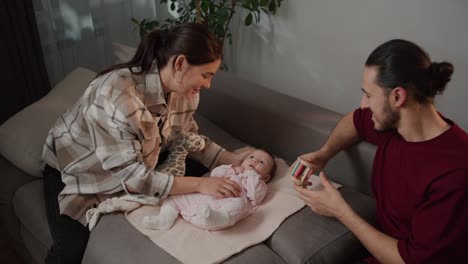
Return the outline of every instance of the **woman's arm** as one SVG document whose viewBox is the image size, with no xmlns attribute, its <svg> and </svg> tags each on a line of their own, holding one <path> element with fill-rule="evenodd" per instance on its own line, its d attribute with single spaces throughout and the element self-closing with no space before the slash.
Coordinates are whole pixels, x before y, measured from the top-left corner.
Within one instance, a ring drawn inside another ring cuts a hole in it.
<svg viewBox="0 0 468 264">
<path fill-rule="evenodd" d="M 245 147 L 240 149 L 239 149 L 234 152 L 227 151 L 223 151 L 218 161 L 218 165 L 229 164 L 237 165 L 241 165 L 242 161 L 251 153 L 255 150 L 254 148 L 250 147 Z"/>
<path fill-rule="evenodd" d="M 174 181 L 170 193 L 171 195 L 175 194 L 194 193 L 201 193 L 210 195 L 214 196 L 218 198 L 239 197 L 241 190 L 239 186 L 235 182 L 224 177 L 174 177 Z"/>
</svg>

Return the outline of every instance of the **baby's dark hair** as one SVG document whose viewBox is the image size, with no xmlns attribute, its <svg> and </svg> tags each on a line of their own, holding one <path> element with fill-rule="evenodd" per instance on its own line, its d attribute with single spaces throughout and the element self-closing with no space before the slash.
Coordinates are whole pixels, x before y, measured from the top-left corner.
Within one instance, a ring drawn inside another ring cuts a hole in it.
<svg viewBox="0 0 468 264">
<path fill-rule="evenodd" d="M 276 162 L 273 154 L 269 151 L 265 149 L 261 149 L 263 148 L 259 149 L 257 149 L 266 153 L 272 158 L 273 164 L 270 174 L 270 180 L 272 179 L 275 174 L 277 166 L 276 167 Z"/>
</svg>

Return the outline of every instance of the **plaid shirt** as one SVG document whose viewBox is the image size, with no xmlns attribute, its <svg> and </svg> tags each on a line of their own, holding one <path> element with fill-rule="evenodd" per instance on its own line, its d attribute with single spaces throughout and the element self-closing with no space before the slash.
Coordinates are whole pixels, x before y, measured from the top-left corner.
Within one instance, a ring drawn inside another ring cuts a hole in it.
<svg viewBox="0 0 468 264">
<path fill-rule="evenodd" d="M 59 195 L 60 212 L 86 224 L 85 213 L 104 199 L 118 195 L 129 187 L 144 195 L 153 196 L 161 199 L 167 196 L 173 184 L 173 177 L 166 174 L 154 171 L 160 152 L 168 147 L 174 136 L 181 132 L 197 131 L 198 127 L 192 116 L 198 105 L 199 94 L 189 98 L 171 92 L 165 99 L 158 72 L 145 75 L 134 75 L 127 69 L 120 69 L 104 75 L 92 81 L 84 94 L 69 111 L 60 116 L 49 133 L 43 149 L 42 158 L 46 163 L 60 171 L 65 187 Z M 211 169 L 217 164 L 222 148 L 206 138 L 206 147 L 202 152 L 190 153 L 189 156 Z"/>
</svg>

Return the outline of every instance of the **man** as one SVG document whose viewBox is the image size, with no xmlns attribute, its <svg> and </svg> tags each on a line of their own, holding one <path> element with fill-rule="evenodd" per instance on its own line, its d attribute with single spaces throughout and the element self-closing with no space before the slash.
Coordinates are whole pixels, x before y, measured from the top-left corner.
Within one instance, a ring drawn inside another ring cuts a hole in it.
<svg viewBox="0 0 468 264">
<path fill-rule="evenodd" d="M 369 263 L 466 263 L 468 256 L 468 212 L 467 208 L 468 172 L 468 134 L 450 120 L 438 113 L 434 105 L 434 97 L 443 91 L 453 72 L 453 65 L 445 62 L 439 63 L 431 62 L 428 55 L 419 47 L 413 43 L 403 40 L 391 40 L 377 47 L 370 55 L 364 67 L 362 86 L 363 95 L 360 108 L 346 115 L 339 123 L 325 143 L 319 150 L 300 156 L 305 160 L 312 163 L 314 171 L 319 172 L 335 154 L 360 140 L 365 140 L 378 146 L 373 166 L 372 177 L 372 188 L 376 201 L 376 219 L 378 228 L 374 228 L 354 212 L 336 189 L 331 185 L 322 171 L 319 176 L 325 188 L 317 191 L 309 190 L 298 186 L 294 187 L 302 200 L 317 214 L 335 217 L 351 230 L 373 256 L 364 260 Z"/>
</svg>

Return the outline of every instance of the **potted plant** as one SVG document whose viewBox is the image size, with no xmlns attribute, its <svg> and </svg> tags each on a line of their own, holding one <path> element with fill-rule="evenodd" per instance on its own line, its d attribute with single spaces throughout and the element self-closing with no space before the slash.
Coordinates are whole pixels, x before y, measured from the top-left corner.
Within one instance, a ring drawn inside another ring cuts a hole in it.
<svg viewBox="0 0 468 264">
<path fill-rule="evenodd" d="M 275 14 L 278 9 L 281 5 L 282 0 L 160 0 L 160 3 L 169 5 L 170 9 L 177 12 L 180 16 L 177 18 L 168 18 L 162 23 L 156 20 L 144 19 L 140 21 L 134 18 L 130 19 L 137 25 L 140 36 L 142 36 L 154 28 L 159 27 L 163 29 L 169 28 L 175 24 L 187 22 L 196 22 L 206 24 L 209 28 L 223 43 L 227 40 L 232 45 L 232 35 L 229 28 L 233 15 L 238 11 L 243 10 L 245 14 L 244 23 L 247 26 L 260 21 L 261 13 L 270 14 Z"/>
</svg>

